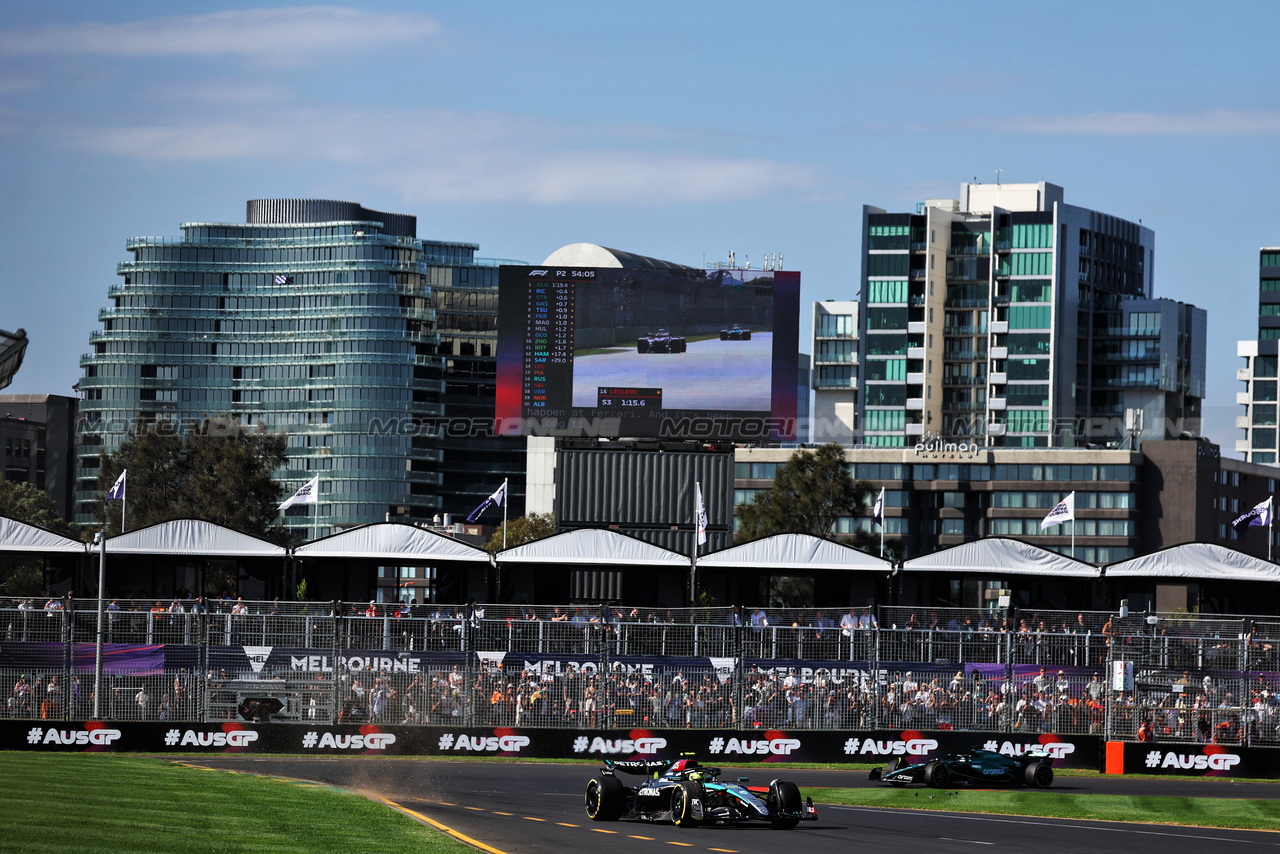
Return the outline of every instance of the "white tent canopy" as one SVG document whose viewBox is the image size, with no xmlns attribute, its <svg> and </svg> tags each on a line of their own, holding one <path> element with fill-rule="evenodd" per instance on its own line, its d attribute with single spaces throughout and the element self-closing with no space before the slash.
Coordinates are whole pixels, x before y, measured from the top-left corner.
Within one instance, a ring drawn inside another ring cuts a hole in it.
<svg viewBox="0 0 1280 854">
<path fill-rule="evenodd" d="M 582 529 L 559 534 L 499 552 L 497 558 L 499 564 L 510 563 L 597 564 L 616 564 L 620 566 L 661 566 L 686 568 L 691 564 L 688 557 L 612 531 L 600 529 Z"/>
<path fill-rule="evenodd" d="M 76 553 L 83 554 L 87 551 L 85 543 L 67 538 L 47 530 L 5 517 L 0 517 L 0 552 L 49 553 Z"/>
<path fill-rule="evenodd" d="M 108 538 L 106 547 L 108 556 L 126 554 L 211 556 L 224 557 L 285 557 L 287 549 L 262 539 L 209 522 L 189 519 L 161 523 Z"/>
<path fill-rule="evenodd" d="M 1099 568 L 1018 540 L 998 537 L 989 537 L 942 550 L 929 555 L 906 560 L 901 568 L 905 572 L 940 572 L 981 574 L 990 576 L 1033 575 L 1053 577 L 1099 578 Z"/>
<path fill-rule="evenodd" d="M 1280 582 L 1280 568 L 1277 564 L 1218 545 L 1197 543 L 1190 543 L 1169 548 L 1148 555 L 1109 565 L 1104 570 L 1106 577 L 1188 578 L 1210 580 Z"/>
<path fill-rule="evenodd" d="M 365 525 L 322 538 L 296 548 L 293 553 L 297 558 L 327 558 L 372 559 L 395 561 L 420 561 L 443 560 L 481 562 L 488 563 L 491 559 L 487 552 L 419 527 L 395 522 L 384 522 Z"/>
<path fill-rule="evenodd" d="M 857 570 L 886 572 L 893 567 L 890 562 L 851 547 L 807 534 L 792 533 L 775 535 L 719 551 L 698 559 L 698 567 L 753 568 L 787 570 Z"/>
</svg>

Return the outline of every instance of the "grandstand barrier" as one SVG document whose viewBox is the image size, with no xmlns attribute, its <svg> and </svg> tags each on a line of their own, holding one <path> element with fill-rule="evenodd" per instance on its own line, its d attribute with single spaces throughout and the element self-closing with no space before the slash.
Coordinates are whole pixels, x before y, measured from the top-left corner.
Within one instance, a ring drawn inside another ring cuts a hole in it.
<svg viewBox="0 0 1280 854">
<path fill-rule="evenodd" d="M 538 728 L 347 725 L 229 722 L 218 724 L 184 722 L 0 721 L 0 749 L 50 752 L 217 753 L 465 757 L 470 756 L 597 761 L 604 759 L 672 759 L 689 752 L 705 763 L 846 763 L 882 765 L 897 756 L 908 762 L 924 761 L 958 751 L 985 748 L 1013 756 L 1042 748 L 1055 757 L 1055 767 L 1098 771 L 1103 741 L 1097 736 L 1042 734 L 1026 738 L 1000 733 L 881 730 L 811 731 L 754 729 L 619 729 L 584 731 Z"/>
</svg>

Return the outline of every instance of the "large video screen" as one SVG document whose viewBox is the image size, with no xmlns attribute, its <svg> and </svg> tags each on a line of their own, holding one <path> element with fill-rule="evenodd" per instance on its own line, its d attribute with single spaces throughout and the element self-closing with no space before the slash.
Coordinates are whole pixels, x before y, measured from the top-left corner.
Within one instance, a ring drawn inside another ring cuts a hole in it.
<svg viewBox="0 0 1280 854">
<path fill-rule="evenodd" d="M 652 437 L 712 441 L 787 441 L 795 439 L 800 273 L 790 271 L 517 267 L 502 266 L 499 277 L 497 428 L 502 434 L 589 437 Z"/>
</svg>

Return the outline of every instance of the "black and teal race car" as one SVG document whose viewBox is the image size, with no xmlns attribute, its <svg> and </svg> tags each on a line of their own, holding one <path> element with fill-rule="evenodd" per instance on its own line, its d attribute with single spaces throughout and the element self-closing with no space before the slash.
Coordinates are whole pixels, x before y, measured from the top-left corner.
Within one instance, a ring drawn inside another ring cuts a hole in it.
<svg viewBox="0 0 1280 854">
<path fill-rule="evenodd" d="M 1045 751 L 1029 751 L 1019 756 L 1008 756 L 989 750 L 977 749 L 911 765 L 904 765 L 900 757 L 894 757 L 887 767 L 871 769 L 869 780 L 880 780 L 896 786 L 919 784 L 942 788 L 967 785 L 1026 786 L 1037 788 L 1051 787 L 1054 777 L 1051 755 Z"/>
<path fill-rule="evenodd" d="M 766 822 L 776 829 L 792 829 L 801 821 L 817 821 L 817 812 L 811 798 L 802 801 L 798 787 L 793 783 L 774 779 L 766 786 L 748 786 L 748 777 L 739 777 L 735 783 L 720 782 L 721 769 L 703 766 L 694 760 L 683 758 L 673 763 L 662 760 L 613 761 L 606 758 L 604 768 L 586 784 L 585 805 L 588 817 L 596 821 L 627 819 L 657 822 L 669 821 L 680 827 L 694 827 L 700 824 L 757 821 Z M 644 781 L 635 786 L 624 784 L 616 772 L 645 776 Z"/>
</svg>

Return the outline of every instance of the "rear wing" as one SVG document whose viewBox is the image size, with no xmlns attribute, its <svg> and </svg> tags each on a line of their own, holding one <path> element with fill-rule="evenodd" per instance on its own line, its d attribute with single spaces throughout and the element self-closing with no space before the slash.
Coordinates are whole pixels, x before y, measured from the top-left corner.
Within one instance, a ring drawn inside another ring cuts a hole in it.
<svg viewBox="0 0 1280 854">
<path fill-rule="evenodd" d="M 666 760 L 618 760 L 604 759 L 605 771 L 620 771 L 630 774 L 642 774 L 647 776 L 655 772 L 665 770 L 671 763 Z"/>
</svg>

